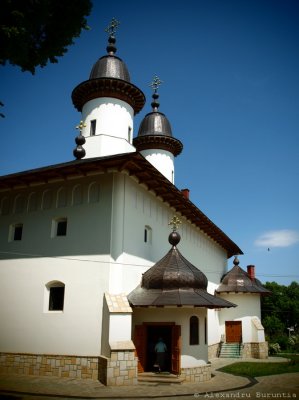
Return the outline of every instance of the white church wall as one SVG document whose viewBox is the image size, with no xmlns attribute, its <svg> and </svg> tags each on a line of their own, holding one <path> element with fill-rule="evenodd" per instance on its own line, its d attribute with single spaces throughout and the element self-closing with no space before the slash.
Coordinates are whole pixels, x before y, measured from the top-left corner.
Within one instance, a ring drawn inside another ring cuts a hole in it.
<svg viewBox="0 0 299 400">
<path fill-rule="evenodd" d="M 5 321 L 0 330 L 0 351 L 58 354 L 99 355 L 100 351 L 102 320 L 102 308 L 103 292 L 108 290 L 109 278 L 110 252 L 111 186 L 109 177 L 100 175 L 82 180 L 65 181 L 45 186 L 41 185 L 29 190 L 18 190 L 19 194 L 1 195 L 9 200 L 10 208 L 2 209 L 0 229 L 1 246 L 0 277 L 0 303 L 8 306 L 0 308 L 0 320 Z M 63 311 L 49 311 L 49 291 L 46 286 L 55 280 L 65 285 L 65 290 Z M 67 236 L 56 236 L 52 221 L 62 217 L 67 219 Z M 14 240 L 9 236 L 10 226 L 17 222 L 23 224 L 22 240 Z"/>
<path fill-rule="evenodd" d="M 132 107 L 124 101 L 113 98 L 104 97 L 88 101 L 83 107 L 82 112 L 82 119 L 85 125 L 81 133 L 86 137 L 86 142 L 83 146 L 86 152 L 85 158 L 100 157 L 115 154 L 119 154 L 136 151 L 132 144 L 133 134 L 133 120 L 134 112 Z M 91 121 L 96 121 L 95 126 L 95 132 L 92 132 Z"/>
<path fill-rule="evenodd" d="M 120 265 L 115 267 L 116 271 L 111 280 L 116 282 L 116 277 L 123 277 L 122 282 L 118 281 L 117 292 L 130 292 L 140 283 L 142 274 L 152 265 L 164 256 L 172 248 L 167 239 L 172 229 L 168 224 L 174 214 L 181 216 L 176 211 L 154 194 L 141 185 L 132 178 L 124 174 L 118 174 L 114 181 L 113 207 L 115 220 L 118 224 L 112 230 L 114 239 L 118 238 L 112 247 L 119 249 L 113 253 L 113 257 Z M 183 217 L 182 224 L 179 228 L 179 232 L 182 238 L 178 248 L 182 254 L 205 274 L 210 282 L 209 291 L 214 294 L 214 289 L 219 283 L 222 276 L 226 270 L 227 263 L 225 250 L 196 227 Z M 145 242 L 145 229 L 149 231 Z"/>
<path fill-rule="evenodd" d="M 132 331 L 134 332 L 135 325 L 140 325 L 144 322 L 148 323 L 155 322 L 175 322 L 175 324 L 181 326 L 181 368 L 190 368 L 199 366 L 205 364 L 208 360 L 208 347 L 205 341 L 205 327 L 206 309 L 196 308 L 187 308 L 165 307 L 163 308 L 148 308 L 144 309 L 135 308 L 133 312 L 133 327 Z M 199 345 L 189 345 L 189 339 L 190 335 L 189 328 L 189 322 L 191 316 L 197 316 L 199 319 Z"/>
<path fill-rule="evenodd" d="M 242 338 L 244 343 L 249 342 L 254 342 L 258 339 L 256 331 L 252 322 L 252 318 L 256 317 L 260 320 L 261 319 L 260 306 L 260 294 L 237 294 L 231 293 L 229 294 L 222 294 L 221 297 L 237 305 L 238 307 L 221 310 L 219 315 L 220 325 L 221 334 L 225 335 L 225 321 L 242 321 Z"/>
</svg>

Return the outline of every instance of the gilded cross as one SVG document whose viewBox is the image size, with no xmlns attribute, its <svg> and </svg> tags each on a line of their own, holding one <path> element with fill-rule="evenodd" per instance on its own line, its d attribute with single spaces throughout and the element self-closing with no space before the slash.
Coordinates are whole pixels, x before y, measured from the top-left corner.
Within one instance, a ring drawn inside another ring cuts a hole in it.
<svg viewBox="0 0 299 400">
<path fill-rule="evenodd" d="M 178 227 L 182 222 L 177 216 L 173 216 L 173 217 L 169 223 L 168 225 L 172 225 L 173 232 L 174 231 L 176 231 Z"/>
<path fill-rule="evenodd" d="M 81 120 L 79 125 L 75 127 L 77 128 L 75 129 L 79 129 L 80 133 L 81 133 L 84 127 L 86 127 L 86 124 Z"/>
<path fill-rule="evenodd" d="M 153 78 L 153 80 L 149 85 L 154 91 L 154 93 L 156 93 L 159 87 L 163 82 L 163 80 L 162 82 L 156 74 Z"/>
<path fill-rule="evenodd" d="M 113 36 L 115 33 L 117 29 L 120 24 L 120 23 L 117 19 L 113 18 L 112 19 L 110 23 L 106 29 L 104 30 L 110 35 L 108 36 Z"/>
</svg>

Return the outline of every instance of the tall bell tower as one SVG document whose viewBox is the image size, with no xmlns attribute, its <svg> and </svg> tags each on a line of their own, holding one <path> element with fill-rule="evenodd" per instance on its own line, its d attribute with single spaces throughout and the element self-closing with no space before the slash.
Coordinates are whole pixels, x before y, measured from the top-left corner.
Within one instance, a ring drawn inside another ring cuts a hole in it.
<svg viewBox="0 0 299 400">
<path fill-rule="evenodd" d="M 82 113 L 81 122 L 79 126 L 80 133 L 76 140 L 77 147 L 74 150 L 73 154 L 77 159 L 86 158 L 100 157 L 137 151 L 133 145 L 133 117 L 143 108 L 145 101 L 145 97 L 142 91 L 130 82 L 130 76 L 126 65 L 123 60 L 115 55 L 116 51 L 116 40 L 115 35 L 119 22 L 113 18 L 106 30 L 109 36 L 108 40 L 107 53 L 96 62 L 92 68 L 89 79 L 79 84 L 72 92 L 72 100 L 75 107 L 78 111 Z"/>
</svg>

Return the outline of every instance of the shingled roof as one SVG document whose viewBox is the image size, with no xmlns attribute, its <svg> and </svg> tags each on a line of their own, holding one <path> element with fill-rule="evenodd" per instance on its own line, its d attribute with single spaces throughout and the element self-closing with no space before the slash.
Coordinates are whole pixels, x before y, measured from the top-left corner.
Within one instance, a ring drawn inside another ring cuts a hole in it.
<svg viewBox="0 0 299 400">
<path fill-rule="evenodd" d="M 171 250 L 159 261 L 143 274 L 141 284 L 128 295 L 128 301 L 132 307 L 149 306 L 193 306 L 211 308 L 222 308 L 235 307 L 236 305 L 223 299 L 212 295 L 207 292 L 207 287 L 208 281 L 204 273 L 189 262 L 179 251 L 176 246 L 180 240 L 180 235 L 176 232 L 172 232 L 169 236 L 169 241 L 172 246 Z"/>
<path fill-rule="evenodd" d="M 248 273 L 242 269 L 239 265 L 239 261 L 237 257 L 235 257 L 234 262 L 234 267 L 222 277 L 220 286 L 216 289 L 216 293 L 220 294 L 221 293 L 227 293 L 231 292 L 236 293 L 258 293 L 262 295 L 266 295 L 271 293 L 269 290 L 265 289 L 260 281 L 254 277 L 250 277 Z"/>
</svg>

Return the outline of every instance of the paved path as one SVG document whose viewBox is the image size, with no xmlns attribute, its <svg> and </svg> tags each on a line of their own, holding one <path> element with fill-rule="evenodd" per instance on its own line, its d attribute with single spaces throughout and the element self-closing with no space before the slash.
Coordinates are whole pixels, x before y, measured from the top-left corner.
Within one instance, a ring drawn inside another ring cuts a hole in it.
<svg viewBox="0 0 299 400">
<path fill-rule="evenodd" d="M 0 375 L 0 399 L 23 400 L 54 399 L 52 398 L 69 399 L 130 399 L 134 398 L 139 400 L 152 398 L 165 400 L 177 397 L 182 400 L 186 399 L 207 398 L 215 399 L 220 398 L 273 398 L 277 397 L 292 398 L 299 397 L 299 373 L 278 375 L 258 378 L 251 380 L 247 378 L 228 374 L 216 370 L 237 360 L 236 359 L 213 359 L 211 364 L 213 376 L 210 381 L 196 384 L 141 385 L 126 387 L 106 387 L 97 381 L 87 380 L 78 380 L 69 378 L 37 377 L 21 375 L 10 376 L 6 375 Z M 281 362 L 282 358 L 269 358 L 267 362 Z M 236 361 L 254 361 L 250 360 L 238 360 Z M 266 360 L 253 360 L 259 362 Z"/>
</svg>

